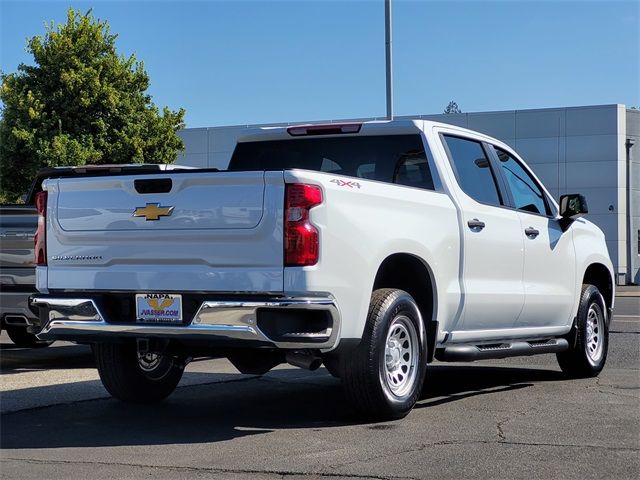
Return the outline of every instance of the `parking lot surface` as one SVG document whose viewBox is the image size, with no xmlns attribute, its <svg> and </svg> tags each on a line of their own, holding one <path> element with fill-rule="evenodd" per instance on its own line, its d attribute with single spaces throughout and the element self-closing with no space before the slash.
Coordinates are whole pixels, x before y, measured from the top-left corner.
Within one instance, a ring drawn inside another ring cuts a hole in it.
<svg viewBox="0 0 640 480">
<path fill-rule="evenodd" d="M 224 359 L 196 361 L 190 364 L 179 388 L 166 402 L 152 406 L 126 405 L 110 398 L 101 385 L 88 347 L 59 342 L 48 348 L 34 350 L 14 348 L 4 333 L 1 337 L 0 367 L 1 453 L 1 477 L 9 479 L 73 478 L 236 479 L 392 478 L 403 479 L 442 478 L 602 478 L 631 479 L 640 478 L 640 297 L 618 297 L 610 335 L 610 351 L 606 368 L 597 379 L 565 380 L 552 355 L 462 364 L 431 364 L 421 401 L 407 419 L 382 423 L 363 423 L 354 418 L 345 401 L 339 382 L 322 369 L 312 373 L 284 365 L 262 377 L 241 375 Z"/>
</svg>

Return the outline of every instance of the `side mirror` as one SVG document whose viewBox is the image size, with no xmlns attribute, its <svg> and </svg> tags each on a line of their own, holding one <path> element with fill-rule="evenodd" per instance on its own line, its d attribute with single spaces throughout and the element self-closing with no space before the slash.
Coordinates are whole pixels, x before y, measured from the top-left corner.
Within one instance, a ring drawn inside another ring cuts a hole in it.
<svg viewBox="0 0 640 480">
<path fill-rule="evenodd" d="M 560 196 L 560 207 L 559 212 L 562 218 L 574 220 L 580 216 L 588 213 L 588 207 L 586 199 L 582 194 L 568 194 Z"/>
</svg>

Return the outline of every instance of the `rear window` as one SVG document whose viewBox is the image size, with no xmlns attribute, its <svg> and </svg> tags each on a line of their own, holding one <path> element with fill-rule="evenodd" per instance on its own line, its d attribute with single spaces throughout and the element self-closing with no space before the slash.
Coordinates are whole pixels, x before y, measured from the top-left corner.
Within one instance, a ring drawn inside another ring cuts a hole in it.
<svg viewBox="0 0 640 480">
<path fill-rule="evenodd" d="M 241 143 L 237 145 L 228 167 L 229 171 L 254 171 L 281 170 L 297 168 L 349 176 L 386 182 L 392 182 L 419 188 L 434 189 L 431 173 L 420 135 L 397 135 L 319 138 L 304 138 L 284 140 Z"/>
</svg>

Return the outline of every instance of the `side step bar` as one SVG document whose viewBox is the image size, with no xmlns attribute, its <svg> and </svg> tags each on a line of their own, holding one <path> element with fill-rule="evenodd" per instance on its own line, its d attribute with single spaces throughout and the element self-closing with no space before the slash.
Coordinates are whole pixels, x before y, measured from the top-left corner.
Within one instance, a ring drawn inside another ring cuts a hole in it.
<svg viewBox="0 0 640 480">
<path fill-rule="evenodd" d="M 569 346 L 567 339 L 562 338 L 531 341 L 506 342 L 493 344 L 473 345 L 453 345 L 437 350 L 435 356 L 437 360 L 444 361 L 471 361 L 487 359 L 497 359 L 518 356 L 526 356 L 549 353 L 556 353 L 568 350 Z"/>
</svg>

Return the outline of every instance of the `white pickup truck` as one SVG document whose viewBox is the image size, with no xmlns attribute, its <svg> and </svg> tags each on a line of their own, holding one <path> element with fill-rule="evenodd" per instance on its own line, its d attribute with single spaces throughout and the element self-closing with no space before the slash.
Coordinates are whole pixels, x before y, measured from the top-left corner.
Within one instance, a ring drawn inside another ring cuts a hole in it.
<svg viewBox="0 0 640 480">
<path fill-rule="evenodd" d="M 37 293 L 31 306 L 39 311 L 41 340 L 69 340 L 93 345 L 100 377 L 109 393 L 123 401 L 150 402 L 163 399 L 175 389 L 189 360 L 197 356 L 226 356 L 241 372 L 263 374 L 281 362 L 315 370 L 323 362 L 329 371 L 342 379 L 347 397 L 361 414 L 378 419 L 403 417 L 418 399 L 430 361 L 462 361 L 556 352 L 561 369 L 570 377 L 596 376 L 605 365 L 608 343 L 608 329 L 614 298 L 613 272 L 602 231 L 580 216 L 588 212 L 584 197 L 575 194 L 561 196 L 559 206 L 511 147 L 485 135 L 453 126 L 419 120 L 262 128 L 240 138 L 227 170 L 189 169 L 79 178 L 50 178 L 36 200 L 40 217 L 36 235 Z"/>
</svg>

